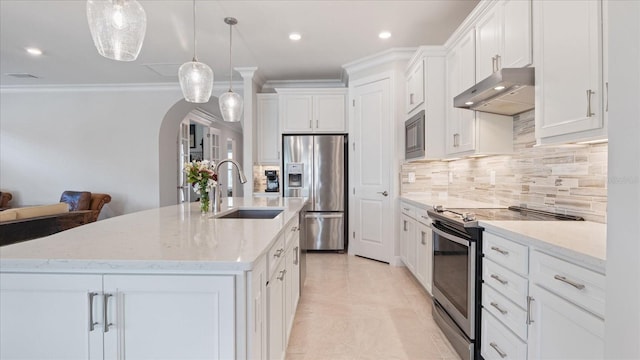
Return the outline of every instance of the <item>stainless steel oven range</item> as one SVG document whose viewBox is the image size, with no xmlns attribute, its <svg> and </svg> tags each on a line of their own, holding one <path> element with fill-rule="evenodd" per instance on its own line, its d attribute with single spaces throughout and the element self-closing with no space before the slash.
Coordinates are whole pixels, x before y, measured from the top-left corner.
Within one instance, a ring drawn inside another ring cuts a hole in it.
<svg viewBox="0 0 640 360">
<path fill-rule="evenodd" d="M 584 220 L 579 217 L 517 207 L 501 208 L 445 209 L 441 206 L 435 206 L 433 210 L 428 210 L 428 214 L 433 220 L 433 297 L 434 301 L 433 312 L 435 320 L 463 360 L 480 359 L 481 298 L 482 280 L 482 234 L 483 228 L 478 225 L 478 220 L 536 220 L 540 221 L 559 220 Z"/>
</svg>

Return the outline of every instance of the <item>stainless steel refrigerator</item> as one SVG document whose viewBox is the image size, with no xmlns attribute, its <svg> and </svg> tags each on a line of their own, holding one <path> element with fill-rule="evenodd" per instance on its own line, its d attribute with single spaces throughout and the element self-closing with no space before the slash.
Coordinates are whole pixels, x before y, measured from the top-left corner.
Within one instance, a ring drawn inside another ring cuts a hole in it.
<svg viewBox="0 0 640 360">
<path fill-rule="evenodd" d="M 304 221 L 305 244 L 307 250 L 345 250 L 345 205 L 346 169 L 345 146 L 347 140 L 345 135 L 283 135 L 283 197 L 309 197 L 309 204 Z"/>
</svg>

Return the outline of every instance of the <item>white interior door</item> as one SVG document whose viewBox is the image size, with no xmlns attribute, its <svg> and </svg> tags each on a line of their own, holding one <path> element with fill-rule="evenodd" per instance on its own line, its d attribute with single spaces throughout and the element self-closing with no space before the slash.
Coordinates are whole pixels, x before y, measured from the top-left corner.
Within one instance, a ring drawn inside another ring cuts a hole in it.
<svg viewBox="0 0 640 360">
<path fill-rule="evenodd" d="M 350 145 L 351 162 L 353 169 L 353 189 L 349 189 L 354 193 L 353 228 L 355 232 L 352 246 L 353 254 L 389 263 L 393 253 L 393 220 L 391 208 L 390 184 L 391 154 L 395 151 L 392 147 L 393 125 L 393 120 L 391 116 L 389 95 L 391 81 L 388 77 L 374 82 L 364 83 L 353 88 L 353 118 L 352 131 L 354 143 Z"/>
</svg>

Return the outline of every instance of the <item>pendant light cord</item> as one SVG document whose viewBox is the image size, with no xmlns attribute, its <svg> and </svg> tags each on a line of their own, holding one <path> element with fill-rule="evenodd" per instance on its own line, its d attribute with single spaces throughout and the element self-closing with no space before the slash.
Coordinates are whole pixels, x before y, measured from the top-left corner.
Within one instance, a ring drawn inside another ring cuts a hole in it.
<svg viewBox="0 0 640 360">
<path fill-rule="evenodd" d="M 230 42 L 229 55 L 230 73 L 230 77 L 229 79 L 230 83 L 230 87 L 229 91 L 232 92 L 232 54 L 231 56 L 232 48 L 232 24 L 229 24 L 230 29 L 229 34 L 230 32 Z"/>
<path fill-rule="evenodd" d="M 197 62 L 196 51 L 196 43 L 197 45 L 196 38 L 196 2 L 197 1 L 193 0 L 193 35 L 194 51 L 193 62 Z"/>
</svg>

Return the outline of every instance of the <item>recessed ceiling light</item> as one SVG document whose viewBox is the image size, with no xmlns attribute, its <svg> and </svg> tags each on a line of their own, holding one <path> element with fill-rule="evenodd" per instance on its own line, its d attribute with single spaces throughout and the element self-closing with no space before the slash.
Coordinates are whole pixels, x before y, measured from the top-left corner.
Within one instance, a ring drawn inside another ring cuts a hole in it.
<svg viewBox="0 0 640 360">
<path fill-rule="evenodd" d="M 467 101 L 469 102 L 465 102 L 465 105 L 471 105 L 475 104 L 471 101 Z"/>
<path fill-rule="evenodd" d="M 505 86 L 498 86 L 494 87 L 494 90 L 501 91 L 499 90 L 504 90 L 505 88 Z"/>
<path fill-rule="evenodd" d="M 293 33 L 289 34 L 289 39 L 295 41 L 297 41 L 301 39 L 301 34 L 297 33 Z"/>
<path fill-rule="evenodd" d="M 42 55 L 43 52 L 40 49 L 32 47 L 29 47 L 24 49 L 30 54 L 34 56 L 38 56 Z"/>
<path fill-rule="evenodd" d="M 387 39 L 391 37 L 391 33 L 388 31 L 382 31 L 384 32 L 380 32 L 378 36 L 379 36 L 379 38 L 383 39 Z"/>
</svg>

